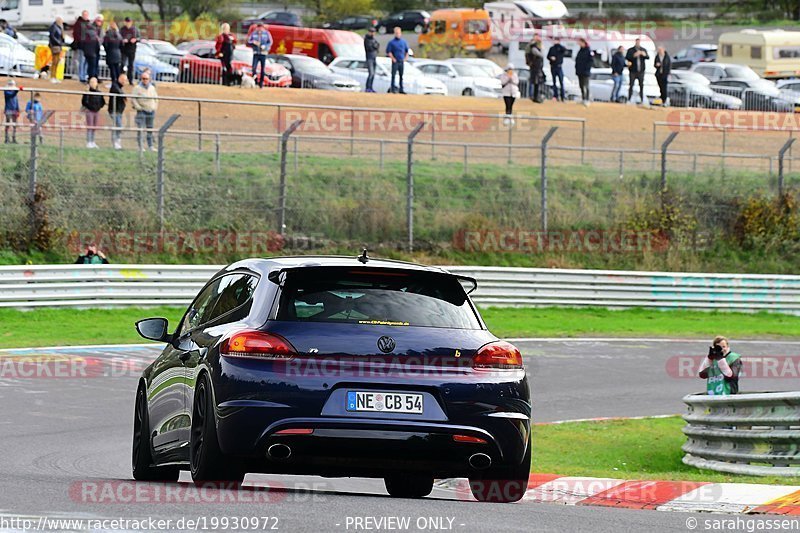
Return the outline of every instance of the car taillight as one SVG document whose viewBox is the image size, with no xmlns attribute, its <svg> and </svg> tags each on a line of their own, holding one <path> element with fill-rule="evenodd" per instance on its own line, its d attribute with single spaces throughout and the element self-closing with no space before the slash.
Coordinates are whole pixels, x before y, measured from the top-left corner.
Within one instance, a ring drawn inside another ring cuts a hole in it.
<svg viewBox="0 0 800 533">
<path fill-rule="evenodd" d="M 290 343 L 279 335 L 254 330 L 238 331 L 222 341 L 220 352 L 222 356 L 228 357 L 289 360 L 296 355 L 296 351 Z"/>
<path fill-rule="evenodd" d="M 521 353 L 514 345 L 505 341 L 497 341 L 485 345 L 481 347 L 473 358 L 473 367 L 477 369 L 521 369 L 523 366 Z"/>
</svg>

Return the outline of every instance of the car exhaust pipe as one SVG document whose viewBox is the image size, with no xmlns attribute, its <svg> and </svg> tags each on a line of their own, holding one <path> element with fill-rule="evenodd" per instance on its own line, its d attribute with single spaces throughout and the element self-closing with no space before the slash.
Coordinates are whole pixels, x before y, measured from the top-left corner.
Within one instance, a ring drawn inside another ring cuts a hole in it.
<svg viewBox="0 0 800 533">
<path fill-rule="evenodd" d="M 286 460 L 291 456 L 292 452 L 291 448 L 287 445 L 282 443 L 276 443 L 268 447 L 267 454 L 268 458 L 275 460 Z"/>
<path fill-rule="evenodd" d="M 490 467 L 492 463 L 491 457 L 486 454 L 482 453 L 476 453 L 469 457 L 469 465 L 473 468 L 477 470 L 482 470 L 486 469 Z"/>
</svg>

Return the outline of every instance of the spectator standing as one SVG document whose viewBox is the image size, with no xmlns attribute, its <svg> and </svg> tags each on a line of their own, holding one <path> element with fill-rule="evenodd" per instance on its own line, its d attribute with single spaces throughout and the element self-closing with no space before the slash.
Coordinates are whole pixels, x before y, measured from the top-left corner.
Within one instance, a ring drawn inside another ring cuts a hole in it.
<svg viewBox="0 0 800 533">
<path fill-rule="evenodd" d="M 216 37 L 215 45 L 216 57 L 220 59 L 222 64 L 222 84 L 227 86 L 231 84 L 233 79 L 232 64 L 233 52 L 237 43 L 237 39 L 235 35 L 231 33 L 229 23 L 223 23 L 220 28 L 220 34 Z"/>
<path fill-rule="evenodd" d="M 17 39 L 17 34 L 14 28 L 9 24 L 7 20 L 3 19 L 0 19 L 0 32 L 4 33 L 12 38 Z"/>
<path fill-rule="evenodd" d="M 58 16 L 49 28 L 49 47 L 52 55 L 50 70 L 51 83 L 59 83 L 58 74 L 58 67 L 60 63 L 62 51 L 65 44 L 64 37 L 63 19 Z"/>
<path fill-rule="evenodd" d="M 582 102 L 584 106 L 588 106 L 590 102 L 590 87 L 591 71 L 594 60 L 594 54 L 586 40 L 580 37 L 579 42 L 580 47 L 575 59 L 575 68 L 579 83 L 581 94 Z"/>
<path fill-rule="evenodd" d="M 33 94 L 33 99 L 26 104 L 25 113 L 26 111 L 26 117 L 29 123 L 36 125 L 40 124 L 43 118 L 44 113 L 40 93 L 37 92 Z M 38 130 L 38 138 L 39 144 L 43 144 L 43 139 L 40 127 Z"/>
<path fill-rule="evenodd" d="M 109 262 L 106 256 L 102 251 L 98 249 L 96 245 L 93 243 L 87 246 L 86 254 L 78 256 L 74 264 L 108 264 Z"/>
<path fill-rule="evenodd" d="M 99 112 L 106 105 L 105 98 L 99 93 L 98 86 L 98 81 L 96 77 L 89 78 L 89 94 L 84 94 L 82 98 L 82 106 L 86 115 L 87 135 L 87 148 L 99 148 L 95 142 L 95 131 L 99 122 Z"/>
<path fill-rule="evenodd" d="M 16 134 L 17 128 L 17 124 L 20 112 L 18 97 L 18 89 L 14 80 L 10 79 L 7 83 L 4 92 L 4 103 L 5 131 L 5 143 L 8 144 L 10 143 L 17 144 Z M 9 135 L 11 132 L 11 138 Z"/>
<path fill-rule="evenodd" d="M 649 56 L 646 50 L 641 46 L 639 37 L 635 41 L 634 46 L 628 49 L 626 55 L 626 62 L 628 66 L 630 79 L 629 84 L 628 101 L 631 102 L 633 94 L 635 81 L 638 81 L 640 90 L 640 97 L 642 104 L 646 103 L 644 92 L 644 81 L 646 62 Z"/>
<path fill-rule="evenodd" d="M 99 77 L 99 63 L 102 39 L 102 35 L 103 15 L 96 15 L 94 22 L 84 25 L 84 40 L 82 44 L 82 49 L 87 65 L 87 75 L 90 79 Z"/>
<path fill-rule="evenodd" d="M 375 37 L 376 27 L 370 27 L 368 32 L 364 39 L 365 56 L 368 75 L 366 82 L 365 92 L 370 93 L 375 93 L 373 86 L 377 65 L 377 58 L 380 48 L 380 44 Z"/>
<path fill-rule="evenodd" d="M 130 17 L 125 17 L 123 26 L 120 30 L 122 41 L 122 47 L 121 49 L 123 62 L 123 66 L 127 71 L 127 76 L 132 84 L 135 78 L 135 60 L 137 45 L 141 37 L 139 30 Z"/>
<path fill-rule="evenodd" d="M 75 67 L 77 70 L 79 79 L 81 83 L 86 83 L 88 67 L 83 51 L 83 44 L 86 37 L 86 33 L 85 28 L 90 25 L 89 16 L 89 12 L 85 9 L 78 18 L 73 26 L 73 39 L 72 48 L 75 52 Z"/>
<path fill-rule="evenodd" d="M 526 62 L 529 68 L 529 77 L 528 96 L 532 101 L 541 103 L 542 99 L 543 87 L 545 83 L 544 66 L 544 54 L 542 48 L 542 42 L 540 36 L 536 34 L 526 48 Z"/>
<path fill-rule="evenodd" d="M 267 56 L 272 46 L 273 39 L 271 34 L 264 23 L 259 23 L 255 31 L 252 32 L 248 39 L 248 44 L 253 50 L 253 58 L 252 71 L 254 77 L 259 71 L 258 82 L 258 87 L 263 88 L 265 72 L 265 68 Z M 260 70 L 257 68 L 260 64 Z"/>
<path fill-rule="evenodd" d="M 394 93 L 398 92 L 395 80 L 396 76 L 399 77 L 399 94 L 405 94 L 403 84 L 404 65 L 409 53 L 409 47 L 407 43 L 402 37 L 402 31 L 400 27 L 394 27 L 394 37 L 387 45 L 386 52 L 392 61 L 391 76 L 391 81 L 390 92 Z"/>
<path fill-rule="evenodd" d="M 516 99 L 520 97 L 519 84 L 519 80 L 512 63 L 509 63 L 504 72 L 498 76 L 500 80 L 502 88 L 502 93 L 505 106 L 505 113 L 504 124 L 509 125 L 513 125 L 514 121 L 512 117 L 513 113 L 513 106 Z"/>
<path fill-rule="evenodd" d="M 710 347 L 708 355 L 701 365 L 699 377 L 707 380 L 707 395 L 724 395 L 739 394 L 739 376 L 743 365 L 740 354 L 731 351 L 728 341 L 724 336 L 717 336 Z"/>
<path fill-rule="evenodd" d="M 619 94 L 622 86 L 624 69 L 625 69 L 626 65 L 624 46 L 619 46 L 611 58 L 611 64 L 613 85 L 611 99 L 612 102 L 619 102 Z"/>
<path fill-rule="evenodd" d="M 124 96 L 124 87 L 129 83 L 125 73 L 121 73 L 116 79 L 112 80 L 111 86 L 109 92 L 113 95 L 109 97 L 108 108 L 108 112 L 111 120 L 111 124 L 113 128 L 111 134 L 112 144 L 114 149 L 118 150 L 122 149 L 121 140 L 121 129 L 123 125 L 123 116 L 126 106 L 126 97 Z"/>
<path fill-rule="evenodd" d="M 655 75 L 660 89 L 660 97 L 663 105 L 665 106 L 669 105 L 668 90 L 668 80 L 671 70 L 671 59 L 663 46 L 658 46 L 657 53 L 654 62 L 654 64 L 656 71 Z"/>
<path fill-rule="evenodd" d="M 152 130 L 154 126 L 155 116 L 158 105 L 158 94 L 155 86 L 151 81 L 151 74 L 149 69 L 145 69 L 140 76 L 140 83 L 135 86 L 132 92 L 133 99 L 131 104 L 136 112 L 135 122 L 138 129 L 137 138 L 139 150 L 143 150 L 142 136 L 143 130 L 147 130 L 146 134 L 148 149 L 152 151 L 156 150 L 153 141 L 153 134 Z"/>
<path fill-rule="evenodd" d="M 566 48 L 560 42 L 560 37 L 554 37 L 554 43 L 550 48 L 547 54 L 548 60 L 550 64 L 551 75 L 553 79 L 553 97 L 563 102 L 565 98 L 563 66 L 563 59 L 566 54 Z M 557 80 L 560 84 L 560 93 L 556 84 Z"/>
<path fill-rule="evenodd" d="M 109 23 L 109 27 L 103 39 L 103 47 L 106 53 L 105 61 L 109 69 L 111 81 L 117 80 L 122 72 L 122 37 L 116 22 L 112 20 Z"/>
</svg>

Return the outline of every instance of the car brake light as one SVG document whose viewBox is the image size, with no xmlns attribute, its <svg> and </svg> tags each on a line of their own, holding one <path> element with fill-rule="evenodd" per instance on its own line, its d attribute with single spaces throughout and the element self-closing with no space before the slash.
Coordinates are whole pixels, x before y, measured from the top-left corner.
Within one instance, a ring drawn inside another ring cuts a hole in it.
<svg viewBox="0 0 800 533">
<path fill-rule="evenodd" d="M 505 341 L 497 341 L 485 345 L 481 347 L 473 358 L 473 367 L 477 369 L 521 369 L 523 366 L 521 353 L 514 345 Z"/>
<path fill-rule="evenodd" d="M 274 359 L 287 360 L 293 358 L 296 352 L 293 346 L 286 340 L 280 336 L 275 334 L 252 330 L 247 330 L 234 333 L 223 341 L 220 350 L 221 355 L 228 357 L 264 359 Z"/>
<path fill-rule="evenodd" d="M 275 433 L 275 435 L 308 435 L 313 434 L 314 430 L 313 428 L 292 428 L 288 429 L 281 430 Z"/>
<path fill-rule="evenodd" d="M 455 442 L 469 443 L 482 444 L 487 444 L 487 441 L 481 438 L 465 435 L 457 434 L 452 437 Z"/>
</svg>

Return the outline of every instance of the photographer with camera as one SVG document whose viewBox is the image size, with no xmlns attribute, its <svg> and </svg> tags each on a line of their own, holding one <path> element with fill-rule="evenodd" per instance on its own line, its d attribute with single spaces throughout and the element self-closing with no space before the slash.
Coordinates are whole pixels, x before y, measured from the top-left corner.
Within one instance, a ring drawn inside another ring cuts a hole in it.
<svg viewBox="0 0 800 533">
<path fill-rule="evenodd" d="M 712 395 L 724 395 L 737 394 L 739 390 L 738 380 L 742 365 L 741 356 L 730 350 L 728 341 L 725 337 L 717 336 L 709 348 L 708 356 L 703 362 L 699 371 L 699 377 L 707 380 L 707 394 Z"/>
</svg>

